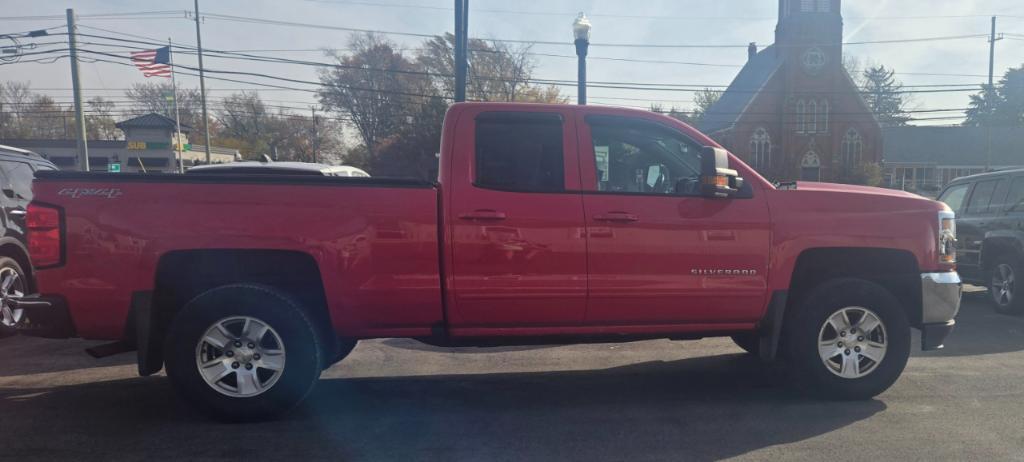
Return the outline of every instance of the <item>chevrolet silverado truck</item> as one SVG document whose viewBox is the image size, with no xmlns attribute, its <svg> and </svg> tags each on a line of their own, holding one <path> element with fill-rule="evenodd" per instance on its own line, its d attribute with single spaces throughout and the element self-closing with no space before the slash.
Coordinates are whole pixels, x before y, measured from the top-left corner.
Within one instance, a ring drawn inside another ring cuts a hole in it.
<svg viewBox="0 0 1024 462">
<path fill-rule="evenodd" d="M 346 357 L 360 339 L 403 336 L 433 345 L 486 346 L 546 343 L 615 342 L 655 338 L 686 339 L 730 335 L 740 347 L 769 361 L 779 357 L 801 389 L 835 399 L 868 399 L 886 390 L 904 370 L 911 348 L 911 327 L 922 330 L 922 349 L 938 349 L 952 329 L 959 306 L 960 281 L 955 269 L 955 216 L 944 204 L 899 191 L 818 183 L 772 184 L 704 135 L 679 121 L 649 112 L 613 108 L 560 105 L 468 103 L 451 106 L 444 122 L 437 183 L 398 179 L 245 174 L 165 175 L 41 172 L 26 216 L 30 255 L 35 271 L 29 295 L 4 299 L 27 333 L 113 341 L 90 351 L 96 357 L 135 349 L 141 376 L 164 370 L 177 392 L 204 412 L 230 421 L 276 416 L 302 401 L 324 369 Z"/>
</svg>

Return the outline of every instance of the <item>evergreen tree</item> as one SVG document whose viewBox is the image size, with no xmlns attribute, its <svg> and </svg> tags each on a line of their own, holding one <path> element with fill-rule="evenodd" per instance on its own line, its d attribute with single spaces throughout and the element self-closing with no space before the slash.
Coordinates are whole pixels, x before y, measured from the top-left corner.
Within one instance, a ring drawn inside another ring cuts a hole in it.
<svg viewBox="0 0 1024 462">
<path fill-rule="evenodd" d="M 869 108 L 875 115 L 883 127 L 906 125 L 910 118 L 906 108 L 909 102 L 909 98 L 903 91 L 903 84 L 894 78 L 894 70 L 888 69 L 883 65 L 869 67 L 862 72 L 863 82 L 862 95 Z"/>
</svg>

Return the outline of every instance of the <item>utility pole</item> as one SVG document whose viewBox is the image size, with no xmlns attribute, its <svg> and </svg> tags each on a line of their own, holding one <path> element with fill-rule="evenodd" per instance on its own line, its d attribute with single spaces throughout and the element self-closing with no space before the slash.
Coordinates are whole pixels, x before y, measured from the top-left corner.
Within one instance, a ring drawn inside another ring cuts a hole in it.
<svg viewBox="0 0 1024 462">
<path fill-rule="evenodd" d="M 455 92 L 454 96 L 455 102 L 464 102 L 466 99 L 466 90 L 468 65 L 467 61 L 468 55 L 467 51 L 468 45 L 468 0 L 455 0 L 455 41 L 454 45 L 455 71 Z"/>
<path fill-rule="evenodd" d="M 316 107 L 314 106 L 311 108 L 312 112 L 313 140 L 313 147 L 312 151 L 313 157 L 313 164 L 318 162 L 319 139 L 318 128 L 318 123 L 316 113 Z"/>
<path fill-rule="evenodd" d="M 209 132 L 208 113 L 206 100 L 205 81 L 204 77 L 203 56 L 201 40 L 199 0 L 195 0 L 195 18 L 197 41 L 197 49 L 199 70 L 201 97 L 201 102 L 205 139 L 204 146 L 205 144 L 206 164 L 211 164 L 211 141 Z"/>
<path fill-rule="evenodd" d="M 996 38 L 996 28 L 997 16 L 991 17 L 991 31 L 989 41 L 990 46 L 989 53 L 988 86 L 984 95 L 987 104 L 992 104 L 991 98 L 994 94 L 994 66 L 995 44 L 997 40 L 1001 40 L 1002 37 Z M 994 108 L 988 107 L 986 110 L 986 131 L 987 145 L 986 154 L 985 171 L 991 170 L 992 150 L 992 133 L 993 112 Z"/>
<path fill-rule="evenodd" d="M 81 171 L 90 171 L 86 133 L 85 120 L 83 111 L 78 61 L 77 54 L 77 41 L 74 9 L 66 9 L 70 56 L 71 72 L 75 113 L 77 140 L 76 144 L 79 162 L 81 167 Z"/>
</svg>

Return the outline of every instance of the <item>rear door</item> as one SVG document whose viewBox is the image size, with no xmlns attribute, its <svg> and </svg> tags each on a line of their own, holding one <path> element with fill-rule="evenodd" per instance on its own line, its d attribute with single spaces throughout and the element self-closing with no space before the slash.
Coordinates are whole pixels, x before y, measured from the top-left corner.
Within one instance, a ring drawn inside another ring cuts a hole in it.
<svg viewBox="0 0 1024 462">
<path fill-rule="evenodd" d="M 453 328 L 545 326 L 580 324 L 583 319 L 586 300 L 586 242 L 583 233 L 583 212 L 578 173 L 574 122 L 570 108 L 503 112 L 488 112 L 481 108 L 471 108 L 462 113 L 458 120 L 451 169 L 446 213 L 450 254 L 450 301 L 454 307 L 448 320 Z"/>
<path fill-rule="evenodd" d="M 1004 203 L 1008 188 L 1008 182 L 1004 176 L 977 181 L 969 197 L 962 219 L 957 220 L 958 242 L 959 240 L 957 269 L 970 281 L 980 281 L 984 280 L 980 265 L 981 252 L 986 233 L 995 226 L 999 208 L 998 204 Z"/>
</svg>

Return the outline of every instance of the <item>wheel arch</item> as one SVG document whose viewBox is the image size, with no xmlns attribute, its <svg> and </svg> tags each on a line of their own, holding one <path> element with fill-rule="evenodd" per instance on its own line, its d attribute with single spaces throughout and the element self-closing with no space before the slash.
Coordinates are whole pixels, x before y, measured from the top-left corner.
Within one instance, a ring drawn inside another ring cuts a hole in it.
<svg viewBox="0 0 1024 462">
<path fill-rule="evenodd" d="M 812 289 L 829 280 L 840 278 L 854 278 L 863 279 L 880 285 L 895 296 L 903 308 L 911 325 L 915 326 L 921 324 L 921 273 L 916 257 L 912 252 L 901 249 L 870 247 L 839 247 L 835 248 L 813 248 L 804 250 L 797 258 L 791 277 L 788 294 L 787 313 L 793 312 Z"/>
<path fill-rule="evenodd" d="M 157 264 L 153 289 L 149 297 L 143 297 L 133 311 L 140 349 L 139 362 L 140 374 L 147 375 L 159 371 L 163 362 L 161 347 L 169 325 L 180 309 L 197 296 L 211 289 L 229 284 L 250 283 L 261 284 L 281 291 L 298 300 L 310 316 L 322 338 L 326 356 L 330 356 L 339 343 L 332 324 L 321 274 L 316 259 L 310 254 L 298 251 L 269 249 L 207 249 L 172 251 L 162 255 Z M 150 347 L 142 349 L 143 343 Z"/>
<path fill-rule="evenodd" d="M 1024 233 L 1010 230 L 1008 231 L 996 231 L 987 234 L 983 240 L 980 258 L 980 269 L 985 270 L 990 270 L 995 257 L 1010 254 L 1019 258 L 1024 257 Z"/>
</svg>

